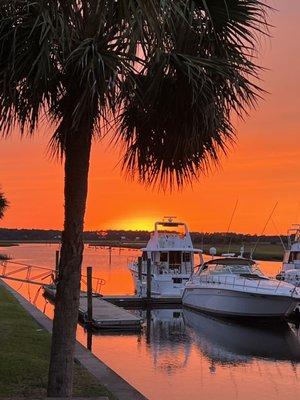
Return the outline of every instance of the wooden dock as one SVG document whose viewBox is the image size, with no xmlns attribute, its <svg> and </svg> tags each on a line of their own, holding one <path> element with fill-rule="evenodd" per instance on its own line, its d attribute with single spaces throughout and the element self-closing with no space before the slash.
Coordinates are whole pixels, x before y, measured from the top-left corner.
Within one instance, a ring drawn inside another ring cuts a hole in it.
<svg viewBox="0 0 300 400">
<path fill-rule="evenodd" d="M 87 294 L 83 291 L 80 296 L 79 315 L 79 320 L 86 323 L 92 328 L 99 330 L 126 331 L 140 331 L 143 320 L 128 311 L 113 304 L 96 295 L 93 296 L 93 314 L 92 321 L 87 321 Z M 55 298 L 56 290 L 54 285 L 45 285 L 44 288 L 45 295 L 53 301 Z"/>
<path fill-rule="evenodd" d="M 117 306 L 132 309 L 139 308 L 145 309 L 149 307 L 152 308 L 177 308 L 182 306 L 182 297 L 174 297 L 152 296 L 151 298 L 136 296 L 138 295 L 103 295 L 102 299 L 113 304 Z"/>
</svg>

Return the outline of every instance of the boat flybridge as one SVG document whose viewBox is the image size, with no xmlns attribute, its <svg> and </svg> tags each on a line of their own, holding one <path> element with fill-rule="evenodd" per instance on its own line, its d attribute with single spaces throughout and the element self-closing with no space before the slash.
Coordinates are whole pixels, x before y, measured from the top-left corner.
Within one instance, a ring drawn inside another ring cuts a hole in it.
<svg viewBox="0 0 300 400">
<path fill-rule="evenodd" d="M 204 263 L 191 277 L 185 287 L 182 300 L 183 305 L 206 312 L 222 316 L 238 317 L 269 318 L 284 318 L 290 315 L 295 309 L 300 300 L 300 290 L 293 285 L 280 281 L 266 277 L 260 270 L 254 260 L 241 257 L 229 257 L 227 258 L 216 258 Z"/>
<path fill-rule="evenodd" d="M 155 222 L 154 230 L 146 247 L 142 249 L 142 258 L 140 272 L 139 271 L 138 259 L 128 265 L 133 277 L 136 289 L 136 293 L 141 296 L 145 296 L 147 291 L 147 262 L 151 265 L 151 296 L 181 297 L 186 283 L 189 279 L 194 269 L 196 254 L 199 258 L 198 264 L 202 263 L 202 250 L 194 248 L 188 228 L 185 223 L 173 220 L 176 217 L 166 217 L 161 221 Z"/>
<path fill-rule="evenodd" d="M 283 260 L 282 271 L 275 277 L 278 279 L 292 284 L 296 286 L 300 286 L 300 224 L 294 224 L 291 229 L 288 230 L 288 247 L 285 251 Z"/>
</svg>

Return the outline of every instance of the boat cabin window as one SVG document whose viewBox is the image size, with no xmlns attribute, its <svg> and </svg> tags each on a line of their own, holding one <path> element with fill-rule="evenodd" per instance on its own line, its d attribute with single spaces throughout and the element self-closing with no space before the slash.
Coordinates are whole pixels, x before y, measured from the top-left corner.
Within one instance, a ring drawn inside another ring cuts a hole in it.
<svg viewBox="0 0 300 400">
<path fill-rule="evenodd" d="M 168 253 L 166 252 L 161 252 L 160 255 L 160 261 L 163 262 L 168 262 Z"/>
<path fill-rule="evenodd" d="M 300 261 L 300 252 L 296 252 L 294 251 L 290 253 L 290 255 L 289 262 L 298 261 Z"/>
<path fill-rule="evenodd" d="M 185 262 L 190 262 L 191 260 L 191 253 L 185 252 L 183 252 L 183 254 L 182 261 Z"/>
<path fill-rule="evenodd" d="M 170 251 L 169 254 L 169 265 L 181 265 L 181 254 L 183 254 L 179 251 Z"/>
<path fill-rule="evenodd" d="M 205 268 L 205 270 L 209 273 L 217 273 L 242 274 L 246 274 L 244 273 L 251 274 L 255 272 L 259 272 L 256 269 L 251 266 L 241 265 L 231 265 L 233 266 L 225 265 L 210 265 Z"/>
<path fill-rule="evenodd" d="M 249 262 L 237 259 L 218 259 L 210 261 L 204 264 L 203 268 L 198 272 L 204 272 L 209 274 L 211 273 L 218 274 L 218 273 L 222 274 L 226 273 L 231 274 L 254 274 L 263 275 L 256 264 L 252 261 Z"/>
</svg>

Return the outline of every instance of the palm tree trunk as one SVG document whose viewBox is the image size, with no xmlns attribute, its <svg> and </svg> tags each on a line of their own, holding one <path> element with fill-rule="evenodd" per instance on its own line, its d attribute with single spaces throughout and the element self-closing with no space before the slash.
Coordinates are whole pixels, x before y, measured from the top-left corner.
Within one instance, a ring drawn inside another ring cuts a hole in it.
<svg viewBox="0 0 300 400">
<path fill-rule="evenodd" d="M 49 397 L 68 397 L 72 396 L 74 355 L 80 291 L 81 269 L 83 250 L 83 228 L 87 194 L 89 165 L 91 142 L 91 136 L 89 124 L 80 132 L 76 132 L 66 139 L 65 158 L 65 218 L 59 269 L 59 275 L 57 287 L 53 325 L 51 355 L 47 393 Z"/>
</svg>

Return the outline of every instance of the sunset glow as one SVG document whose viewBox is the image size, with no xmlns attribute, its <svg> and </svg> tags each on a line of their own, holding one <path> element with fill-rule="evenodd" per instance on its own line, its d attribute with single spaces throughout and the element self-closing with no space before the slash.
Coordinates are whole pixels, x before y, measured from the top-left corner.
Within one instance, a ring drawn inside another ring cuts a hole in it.
<svg viewBox="0 0 300 400">
<path fill-rule="evenodd" d="M 201 179 L 193 188 L 188 187 L 179 192 L 165 194 L 146 188 L 135 182 L 125 180 L 119 165 L 120 152 L 106 141 L 94 143 L 90 169 L 89 192 L 85 228 L 89 230 L 110 229 L 152 229 L 154 221 L 166 215 L 174 215 L 188 223 L 191 230 L 226 231 L 235 202 L 239 198 L 239 205 L 230 230 L 257 234 L 261 231 L 274 204 L 278 201 L 274 219 L 279 231 L 284 233 L 290 224 L 299 222 L 300 187 L 299 182 L 300 152 L 299 120 L 300 62 L 297 33 L 300 3 L 294 0 L 274 1 L 270 4 L 278 10 L 271 13 L 272 37 L 260 44 L 263 57 L 258 62 L 269 70 L 264 72 L 262 85 L 268 93 L 246 120 L 237 124 L 237 143 L 222 163 L 222 168 Z M 63 165 L 47 157 L 46 150 L 50 134 L 40 132 L 33 138 L 24 138 L 20 140 L 17 133 L 7 140 L 2 139 L 0 150 L 0 184 L 11 204 L 0 226 L 15 228 L 63 228 Z M 266 233 L 276 233 L 274 225 L 270 224 Z"/>
<path fill-rule="evenodd" d="M 160 219 L 160 216 L 157 217 L 153 216 L 153 218 L 142 218 L 144 217 L 137 218 L 133 216 L 127 219 L 112 221 L 110 227 L 111 229 L 115 229 L 134 230 L 149 231 L 153 230 L 153 225 L 155 220 Z"/>
</svg>

